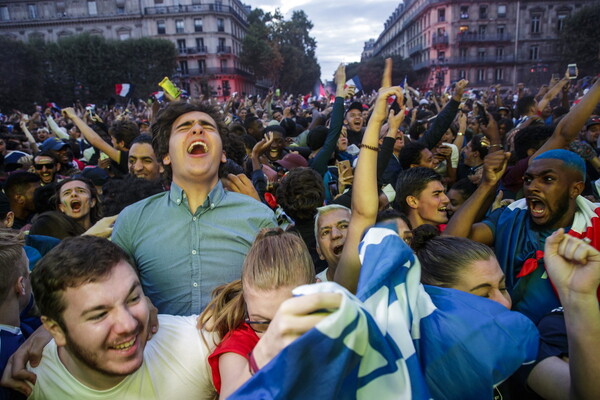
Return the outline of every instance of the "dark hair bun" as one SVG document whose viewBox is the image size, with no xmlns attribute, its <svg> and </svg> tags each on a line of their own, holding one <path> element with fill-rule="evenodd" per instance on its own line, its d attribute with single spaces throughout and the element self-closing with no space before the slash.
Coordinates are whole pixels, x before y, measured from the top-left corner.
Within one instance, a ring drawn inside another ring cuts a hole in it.
<svg viewBox="0 0 600 400">
<path fill-rule="evenodd" d="M 425 247 L 428 242 L 432 239 L 440 235 L 440 233 L 437 227 L 429 224 L 425 224 L 413 229 L 413 235 L 411 243 L 411 246 L 415 252 L 417 252 Z"/>
</svg>

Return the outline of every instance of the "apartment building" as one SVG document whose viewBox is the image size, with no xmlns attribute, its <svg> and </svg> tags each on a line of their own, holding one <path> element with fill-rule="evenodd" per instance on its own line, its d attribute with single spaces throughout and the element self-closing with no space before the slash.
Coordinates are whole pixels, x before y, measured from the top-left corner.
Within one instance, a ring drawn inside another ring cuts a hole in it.
<svg viewBox="0 0 600 400">
<path fill-rule="evenodd" d="M 470 81 L 472 87 L 485 87 L 498 84 L 504 87 L 512 87 L 519 81 L 535 87 L 550 80 L 551 74 L 558 71 L 560 62 L 556 44 L 566 18 L 583 6 L 595 1 L 541 1 L 537 0 L 505 1 L 440 0 L 405 0 L 396 9 L 384 24 L 384 29 L 374 43 L 373 56 L 398 55 L 411 60 L 418 77 L 416 86 L 439 91 L 454 81 L 464 78 Z"/>
<path fill-rule="evenodd" d="M 210 94 L 223 100 L 234 92 L 245 93 L 254 93 L 254 79 L 251 73 L 239 63 L 242 41 L 248 27 L 247 18 L 251 8 L 238 0 L 103 0 L 25 1 L 14 0 L 0 2 L 0 34 L 24 41 L 39 39 L 47 41 L 55 41 L 67 36 L 83 33 L 102 36 L 108 39 L 125 40 L 131 38 L 153 37 L 171 40 L 178 50 L 177 71 L 171 79 L 193 96 Z"/>
</svg>

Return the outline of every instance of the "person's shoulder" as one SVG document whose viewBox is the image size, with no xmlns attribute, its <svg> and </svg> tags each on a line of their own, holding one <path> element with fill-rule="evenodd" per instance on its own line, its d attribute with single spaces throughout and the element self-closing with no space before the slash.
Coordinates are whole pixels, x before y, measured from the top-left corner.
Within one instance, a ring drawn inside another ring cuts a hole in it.
<svg viewBox="0 0 600 400">
<path fill-rule="evenodd" d="M 233 206 L 242 207 L 248 210 L 253 210 L 259 213 L 264 213 L 271 216 L 274 215 L 273 211 L 266 205 L 247 195 L 235 192 L 225 191 L 225 200 L 229 206 Z"/>
<path fill-rule="evenodd" d="M 169 196 L 169 191 L 165 191 L 160 193 L 153 195 L 147 198 L 143 199 L 128 206 L 119 214 L 119 218 L 123 215 L 134 215 L 138 213 L 142 213 L 146 209 L 164 200 L 164 198 Z"/>
</svg>

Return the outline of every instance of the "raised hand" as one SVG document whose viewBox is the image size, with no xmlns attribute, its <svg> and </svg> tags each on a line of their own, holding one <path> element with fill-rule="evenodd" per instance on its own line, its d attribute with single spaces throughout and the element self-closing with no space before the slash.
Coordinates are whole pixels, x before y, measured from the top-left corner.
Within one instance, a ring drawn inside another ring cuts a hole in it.
<svg viewBox="0 0 600 400">
<path fill-rule="evenodd" d="M 580 294 L 594 296 L 600 284 L 600 252 L 596 249 L 585 242 L 572 236 L 565 234 L 563 229 L 561 228 L 548 237 L 545 242 L 544 259 L 547 272 L 561 297 Z"/>
</svg>

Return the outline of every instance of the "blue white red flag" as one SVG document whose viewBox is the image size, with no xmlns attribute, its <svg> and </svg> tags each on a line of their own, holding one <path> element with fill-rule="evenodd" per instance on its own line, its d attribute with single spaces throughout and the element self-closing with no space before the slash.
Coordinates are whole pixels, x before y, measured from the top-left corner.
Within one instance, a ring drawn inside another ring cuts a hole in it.
<svg viewBox="0 0 600 400">
<path fill-rule="evenodd" d="M 522 364 L 535 360 L 538 346 L 538 333 L 533 323 L 519 313 L 511 312 L 496 302 L 452 289 L 425 287 L 420 283 L 420 266 L 412 252 L 393 229 L 374 227 L 367 232 L 359 248 L 362 267 L 357 296 L 351 294 L 337 284 L 328 282 L 296 288 L 293 293 L 301 295 L 322 291 L 343 293 L 342 306 L 286 348 L 229 398 L 236 399 L 301 399 L 312 398 L 335 399 L 492 399 L 493 388 L 506 379 Z"/>
<path fill-rule="evenodd" d="M 115 91 L 117 95 L 124 97 L 126 97 L 131 93 L 132 85 L 128 83 L 123 83 L 119 84 L 115 84 Z"/>
<path fill-rule="evenodd" d="M 363 89 L 363 88 L 358 76 L 359 75 L 357 75 L 346 81 L 345 86 L 355 86 L 356 88 L 356 92 L 364 90 Z"/>
</svg>

